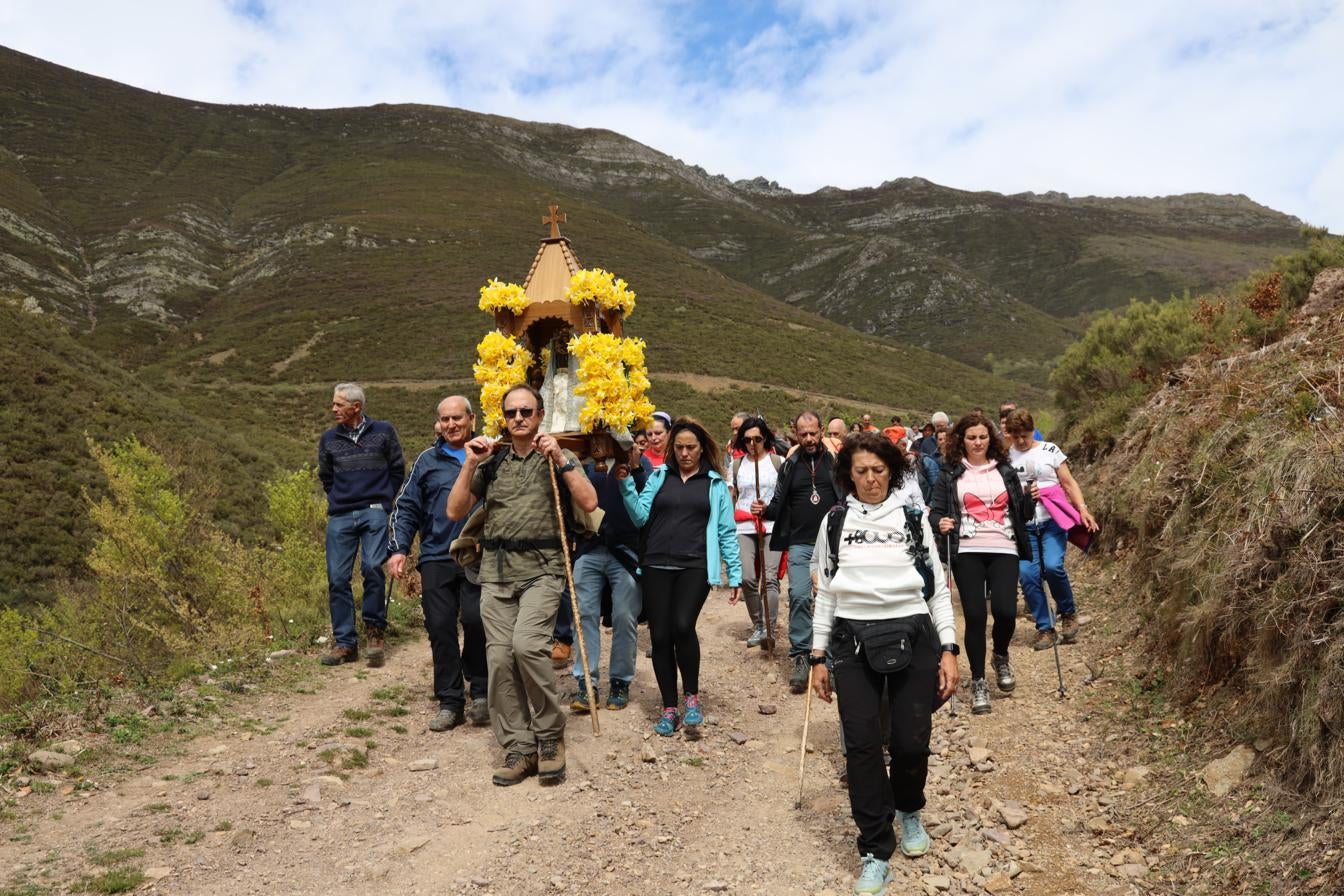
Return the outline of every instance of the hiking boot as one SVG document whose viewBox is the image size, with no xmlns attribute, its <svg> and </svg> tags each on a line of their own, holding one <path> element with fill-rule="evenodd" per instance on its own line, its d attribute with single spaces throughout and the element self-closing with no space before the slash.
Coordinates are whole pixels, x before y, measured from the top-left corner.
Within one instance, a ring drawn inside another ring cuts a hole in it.
<svg viewBox="0 0 1344 896">
<path fill-rule="evenodd" d="M 320 659 L 321 664 L 327 666 L 335 666 L 347 663 L 355 662 L 358 658 L 358 651 L 357 647 L 350 647 L 339 645 L 335 645 L 328 653 L 323 655 Z"/>
<path fill-rule="evenodd" d="M 566 763 L 565 745 L 563 739 L 541 740 L 539 744 L 539 752 L 538 771 L 539 783 L 544 786 L 559 784 L 565 779 Z"/>
<path fill-rule="evenodd" d="M 766 633 L 763 624 L 756 624 L 751 634 L 746 641 L 746 646 L 749 648 L 759 647 L 765 638 Z"/>
<path fill-rule="evenodd" d="M 810 667 L 806 657 L 802 655 L 794 656 L 794 667 L 789 683 L 791 694 L 802 694 L 806 692 L 810 678 Z"/>
<path fill-rule="evenodd" d="M 908 857 L 916 857 L 924 855 L 928 850 L 930 843 L 928 835 L 922 824 L 919 811 L 907 813 L 898 810 L 896 814 L 901 830 L 901 836 L 900 847 L 903 854 Z"/>
<path fill-rule="evenodd" d="M 492 778 L 493 783 L 498 786 L 511 786 L 520 783 L 527 777 L 538 773 L 538 761 L 536 753 L 526 754 L 511 752 L 506 757 L 502 766 L 494 770 Z"/>
<path fill-rule="evenodd" d="M 472 700 L 467 716 L 470 722 L 473 726 L 482 727 L 490 725 L 491 718 L 487 700 L 485 697 L 477 697 Z"/>
<path fill-rule="evenodd" d="M 992 711 L 986 679 L 972 679 L 971 685 L 972 697 L 972 714 L 986 714 Z"/>
<path fill-rule="evenodd" d="M 1016 682 L 1013 668 L 1006 654 L 1002 655 L 996 653 L 992 654 L 991 663 L 995 673 L 997 685 L 1000 691 L 1004 693 L 1010 693 L 1014 690 Z"/>
<path fill-rule="evenodd" d="M 861 871 L 854 885 L 853 892 L 858 896 L 883 896 L 886 892 L 887 885 L 893 881 L 889 862 L 877 859 L 871 854 L 867 854 L 862 857 Z"/>
<path fill-rule="evenodd" d="M 586 680 L 582 677 L 578 677 L 576 681 L 578 685 L 578 691 L 570 704 L 571 711 L 578 714 L 585 714 L 591 711 L 591 706 L 586 685 Z M 600 701 L 600 694 L 595 683 L 593 689 L 594 699 Z"/>
<path fill-rule="evenodd" d="M 698 695 L 688 693 L 685 697 L 685 711 L 681 721 L 684 727 L 684 736 L 691 740 L 698 740 L 701 735 L 701 727 L 705 722 Z"/>
<path fill-rule="evenodd" d="M 366 631 L 367 647 L 366 653 L 367 665 L 371 667 L 380 667 L 384 665 L 386 644 L 385 637 L 385 630 L 381 628 L 368 627 Z"/>
<path fill-rule="evenodd" d="M 462 710 L 445 707 L 441 707 L 438 712 L 428 723 L 428 730 L 436 732 L 440 732 L 453 729 L 463 724 L 465 720 Z"/>
<path fill-rule="evenodd" d="M 551 659 L 554 666 L 558 668 L 567 665 L 572 662 L 573 650 L 572 645 L 557 640 L 553 645 L 551 653 Z"/>
<path fill-rule="evenodd" d="M 1044 650 L 1048 650 L 1055 646 L 1056 640 L 1056 633 L 1054 629 L 1044 629 L 1038 631 L 1035 639 L 1032 645 L 1033 650 L 1039 651 Z"/>
<path fill-rule="evenodd" d="M 661 736 L 671 736 L 680 726 L 680 719 L 676 707 L 665 707 L 659 720 L 655 725 L 654 729 L 655 733 Z"/>
<path fill-rule="evenodd" d="M 1059 615 L 1059 630 L 1062 643 L 1067 644 L 1071 644 L 1076 641 L 1080 628 L 1076 613 L 1069 613 Z"/>
<path fill-rule="evenodd" d="M 629 683 L 618 679 L 612 679 L 606 705 L 607 710 L 619 711 L 627 707 L 629 700 Z"/>
</svg>

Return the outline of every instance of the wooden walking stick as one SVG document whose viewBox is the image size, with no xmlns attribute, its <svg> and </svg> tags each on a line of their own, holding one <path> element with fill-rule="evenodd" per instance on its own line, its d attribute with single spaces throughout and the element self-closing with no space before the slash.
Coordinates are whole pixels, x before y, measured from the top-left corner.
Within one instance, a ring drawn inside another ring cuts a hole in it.
<svg viewBox="0 0 1344 896">
<path fill-rule="evenodd" d="M 810 667 L 808 684 L 805 701 L 805 712 L 798 771 L 799 783 L 798 799 L 795 804 L 795 809 L 801 809 L 803 805 L 804 771 L 804 766 L 806 754 L 812 697 L 812 680 L 814 667 Z"/>
<path fill-rule="evenodd" d="M 600 736 L 600 729 L 598 717 L 598 705 L 593 684 L 593 677 L 588 671 L 587 653 L 583 627 L 573 576 L 571 561 L 555 464 L 548 462 L 561 544 L 573 618 L 577 629 L 581 665 L 585 672 L 584 678 L 590 709 L 590 715 L 594 736 Z"/>
<path fill-rule="evenodd" d="M 765 622 L 765 638 L 763 644 L 767 653 L 773 655 L 775 644 L 773 614 L 769 608 L 765 581 L 768 569 L 767 565 L 763 527 L 759 520 L 755 520 L 757 547 L 756 554 L 758 597 L 760 602 L 762 617 Z M 760 488 L 759 459 L 753 459 L 753 465 L 755 480 L 755 500 L 762 500 Z"/>
</svg>

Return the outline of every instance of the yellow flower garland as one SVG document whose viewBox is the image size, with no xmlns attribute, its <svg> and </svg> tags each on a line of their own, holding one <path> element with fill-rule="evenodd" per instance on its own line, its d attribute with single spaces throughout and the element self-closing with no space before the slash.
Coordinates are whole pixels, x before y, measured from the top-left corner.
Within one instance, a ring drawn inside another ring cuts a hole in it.
<svg viewBox="0 0 1344 896">
<path fill-rule="evenodd" d="M 483 429 L 487 434 L 498 435 L 503 429 L 502 401 L 505 392 L 513 386 L 527 382 L 527 369 L 533 362 L 533 355 L 515 339 L 496 330 L 487 333 L 478 346 L 479 361 L 473 367 L 474 380 L 481 386 L 480 409 L 484 419 Z"/>
<path fill-rule="evenodd" d="M 644 364 L 644 340 L 629 338 L 618 338 L 610 334 L 584 334 L 571 338 L 568 348 L 578 360 L 578 384 L 574 393 L 587 399 L 580 413 L 580 429 L 585 433 L 604 427 L 612 430 L 631 429 L 649 426 L 655 406 L 645 396 L 650 384 Z"/>
<path fill-rule="evenodd" d="M 519 315 L 527 305 L 527 300 L 523 287 L 512 283 L 504 283 L 492 277 L 480 290 L 480 297 L 479 306 L 480 310 L 490 313 L 506 310 Z"/>
<path fill-rule="evenodd" d="M 605 309 L 618 311 L 629 317 L 635 306 L 635 294 L 625 281 L 601 269 L 589 269 L 575 272 L 571 277 L 566 294 L 572 304 L 578 305 L 588 302 L 593 302 Z"/>
</svg>

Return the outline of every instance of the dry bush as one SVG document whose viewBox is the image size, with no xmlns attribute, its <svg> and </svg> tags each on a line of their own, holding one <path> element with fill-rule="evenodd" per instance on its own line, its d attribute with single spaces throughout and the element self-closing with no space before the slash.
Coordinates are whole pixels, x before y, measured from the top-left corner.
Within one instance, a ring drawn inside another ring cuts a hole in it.
<svg viewBox="0 0 1344 896">
<path fill-rule="evenodd" d="M 1123 538 L 1126 570 L 1137 598 L 1147 604 L 1159 624 L 1150 635 L 1174 662 L 1173 688 L 1190 700 L 1226 684 L 1239 689 L 1238 711 L 1244 728 L 1277 744 L 1272 754 L 1290 783 L 1320 798 L 1344 796 L 1344 477 L 1344 396 L 1344 314 L 1343 310 L 1278 343 L 1227 363 L 1191 363 L 1182 381 L 1160 391 L 1133 417 L 1117 451 L 1096 469 L 1090 491 L 1112 544 Z"/>
</svg>

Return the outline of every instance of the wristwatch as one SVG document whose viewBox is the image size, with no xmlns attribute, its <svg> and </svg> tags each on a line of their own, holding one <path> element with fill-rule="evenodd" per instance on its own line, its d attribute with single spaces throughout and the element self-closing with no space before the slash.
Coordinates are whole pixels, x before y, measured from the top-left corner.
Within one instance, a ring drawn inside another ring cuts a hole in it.
<svg viewBox="0 0 1344 896">
<path fill-rule="evenodd" d="M 827 660 L 826 655 L 818 656 L 810 654 L 808 656 L 808 662 L 810 666 L 815 666 L 824 664 Z"/>
<path fill-rule="evenodd" d="M 557 472 L 562 475 L 576 469 L 576 465 L 573 460 L 569 460 L 562 466 L 557 467 Z"/>
<path fill-rule="evenodd" d="M 960 651 L 958 643 L 945 643 L 941 645 L 941 652 L 950 653 L 955 656 L 959 656 Z"/>
</svg>

